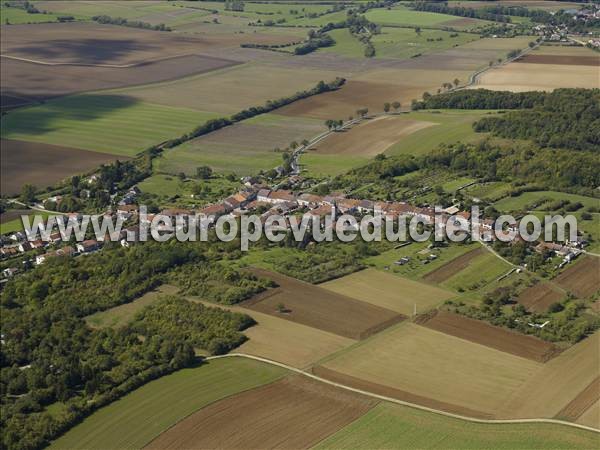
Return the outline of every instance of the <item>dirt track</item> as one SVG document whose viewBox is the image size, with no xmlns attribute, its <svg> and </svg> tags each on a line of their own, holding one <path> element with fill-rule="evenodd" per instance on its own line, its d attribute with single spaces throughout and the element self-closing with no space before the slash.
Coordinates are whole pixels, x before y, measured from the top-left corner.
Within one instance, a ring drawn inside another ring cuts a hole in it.
<svg viewBox="0 0 600 450">
<path fill-rule="evenodd" d="M 2 139 L 0 143 L 0 169 L 1 173 L 0 190 L 3 195 L 13 195 L 19 193 L 23 184 L 29 183 L 39 188 L 44 188 L 70 176 L 97 168 L 101 164 L 111 162 L 117 159 L 126 160 L 130 158 L 120 156 L 47 144 Z"/>
<path fill-rule="evenodd" d="M 600 376 L 594 380 L 555 416 L 558 418 L 575 421 L 577 419 L 597 401 L 600 399 Z"/>
<path fill-rule="evenodd" d="M 466 253 L 450 261 L 422 277 L 424 280 L 436 283 L 440 283 L 445 281 L 465 268 L 469 265 L 470 261 L 479 256 L 485 252 L 485 248 L 477 248 Z"/>
<path fill-rule="evenodd" d="M 563 295 L 559 290 L 555 288 L 549 283 L 539 283 L 528 288 L 521 292 L 517 300 L 521 304 L 530 311 L 541 313 L 546 312 L 549 306 L 561 300 Z"/>
<path fill-rule="evenodd" d="M 376 404 L 376 400 L 340 389 L 306 378 L 301 375 L 293 375 L 275 383 L 238 394 L 210 405 L 193 414 L 162 434 L 149 444 L 145 449 L 197 449 L 218 448 L 235 449 L 239 448 L 250 449 L 282 448 L 289 449 L 309 448 L 346 425 L 360 417 Z"/>
<path fill-rule="evenodd" d="M 473 319 L 443 311 L 438 311 L 437 314 L 432 314 L 430 319 L 420 324 L 428 328 L 498 350 L 535 361 L 545 362 L 559 354 L 560 350 L 552 344 L 531 336 L 523 335 Z"/>
<path fill-rule="evenodd" d="M 363 339 L 407 318 L 393 311 L 367 303 L 276 273 L 254 268 L 253 272 L 260 276 L 274 280 L 279 286 L 276 291 L 264 296 L 260 296 L 243 303 L 240 306 L 333 333 L 342 336 L 354 339 Z M 286 308 L 285 312 L 278 312 L 278 306 L 281 302 Z"/>
</svg>

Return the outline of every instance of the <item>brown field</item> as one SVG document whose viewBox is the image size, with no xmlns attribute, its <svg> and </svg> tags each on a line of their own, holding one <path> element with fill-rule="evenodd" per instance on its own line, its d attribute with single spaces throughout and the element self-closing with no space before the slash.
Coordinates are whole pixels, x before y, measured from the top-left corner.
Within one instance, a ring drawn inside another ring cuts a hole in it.
<svg viewBox="0 0 600 450">
<path fill-rule="evenodd" d="M 558 355 L 559 351 L 554 345 L 532 336 L 523 335 L 503 328 L 497 327 L 481 321 L 444 311 L 438 311 L 423 318 L 420 324 L 428 328 L 463 339 L 508 353 L 539 362 L 545 362 Z"/>
<path fill-rule="evenodd" d="M 437 401 L 486 414 L 494 415 L 507 398 L 539 371 L 543 364 L 433 330 L 413 323 L 403 322 L 325 360 L 320 365 L 340 373 Z"/>
<path fill-rule="evenodd" d="M 1 58 L 0 71 L 2 82 L 1 92 L 3 108 L 7 98 L 7 107 L 13 105 L 20 106 L 27 103 L 78 92 L 122 87 L 152 83 L 181 78 L 190 75 L 202 73 L 237 64 L 235 61 L 199 55 L 191 55 L 153 62 L 128 68 L 115 68 L 84 66 L 54 66 L 37 64 L 5 58 Z"/>
<path fill-rule="evenodd" d="M 145 449 L 197 449 L 220 448 L 233 449 L 274 448 L 291 449 L 310 448 L 328 436 L 360 417 L 378 403 L 374 400 L 312 380 L 296 374 L 274 383 L 235 395 L 207 406 L 183 420 L 159 436 L 147 445 Z"/>
<path fill-rule="evenodd" d="M 571 265 L 558 276 L 554 280 L 558 285 L 564 289 L 572 292 L 580 298 L 585 298 L 597 292 L 600 288 L 600 258 L 592 256 L 587 256 Z"/>
<path fill-rule="evenodd" d="M 558 413 L 556 417 L 567 420 L 574 421 L 580 417 L 600 399 L 600 376 L 595 379 L 583 390 L 568 404 Z"/>
<path fill-rule="evenodd" d="M 432 122 L 418 121 L 405 119 L 400 116 L 383 116 L 363 122 L 349 130 L 334 133 L 318 144 L 313 148 L 317 153 L 328 154 L 374 156 L 381 153 L 404 137 L 423 129 L 436 124 Z"/>
<path fill-rule="evenodd" d="M 455 275 L 467 267 L 472 260 L 486 252 L 485 249 L 480 247 L 470 251 L 450 261 L 429 273 L 424 276 L 423 279 L 434 283 L 441 283 Z"/>
<path fill-rule="evenodd" d="M 566 65 L 575 65 L 596 66 L 600 66 L 600 57 L 591 55 L 587 56 L 554 55 L 541 54 L 528 54 L 514 62 L 520 63 L 541 64 Z"/>
<path fill-rule="evenodd" d="M 0 143 L 0 171 L 1 175 L 0 190 L 3 195 L 13 195 L 19 193 L 23 184 L 28 183 L 32 184 L 39 188 L 44 188 L 72 175 L 89 171 L 96 168 L 101 164 L 115 161 L 118 156 L 98 152 L 88 151 L 47 144 L 2 139 Z M 120 155 L 117 159 L 124 160 L 129 159 Z"/>
<path fill-rule="evenodd" d="M 19 218 L 23 215 L 30 215 L 35 213 L 35 210 L 25 209 L 10 209 L 0 214 L 0 224 L 3 224 Z"/>
<path fill-rule="evenodd" d="M 600 400 L 597 400 L 594 404 L 587 409 L 576 421 L 577 423 L 588 426 L 600 429 Z"/>
<path fill-rule="evenodd" d="M 550 283 L 538 283 L 526 289 L 519 294 L 517 301 L 530 311 L 541 313 L 546 312 L 549 306 L 561 300 L 565 295 L 561 292 Z"/>
<path fill-rule="evenodd" d="M 471 417 L 487 419 L 494 417 L 490 414 L 457 405 L 439 401 L 434 398 L 429 398 L 399 389 L 368 381 L 339 372 L 327 368 L 322 366 L 316 366 L 311 369 L 312 373 L 325 379 L 358 389 L 408 402 L 417 404 L 431 408 Z"/>
<path fill-rule="evenodd" d="M 542 365 L 540 370 L 518 389 L 504 399 L 503 403 L 498 412 L 498 418 L 533 418 L 540 417 L 551 418 L 555 416 L 597 378 L 600 365 L 600 353 L 598 349 L 600 345 L 600 333 L 596 333 L 563 352 L 555 358 Z"/>
<path fill-rule="evenodd" d="M 354 340 L 270 315 L 242 308 L 238 306 L 226 306 L 208 302 L 192 297 L 188 297 L 189 300 L 202 302 L 208 306 L 217 307 L 250 315 L 258 323 L 243 332 L 249 339 L 235 350 L 247 354 L 263 357 L 299 368 L 305 368 L 327 356 L 353 344 Z"/>
<path fill-rule="evenodd" d="M 446 300 L 455 296 L 453 292 L 374 269 L 367 269 L 318 285 L 325 289 L 407 315 L 413 315 L 415 304 L 419 313 L 425 312 Z"/>
<path fill-rule="evenodd" d="M 357 300 L 353 298 L 338 294 L 308 283 L 276 273 L 260 269 L 252 269 L 256 274 L 273 280 L 280 286 L 266 295 L 261 295 L 242 304 L 243 307 L 268 314 L 353 339 L 363 339 L 371 335 L 405 319 L 405 316 L 390 310 Z M 277 307 L 282 302 L 287 310 L 283 313 L 278 312 Z"/>
</svg>

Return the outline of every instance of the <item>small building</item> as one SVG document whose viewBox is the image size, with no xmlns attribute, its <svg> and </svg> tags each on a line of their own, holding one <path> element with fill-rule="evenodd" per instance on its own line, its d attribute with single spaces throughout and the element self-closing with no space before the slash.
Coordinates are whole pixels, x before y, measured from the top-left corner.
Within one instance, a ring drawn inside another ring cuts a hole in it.
<svg viewBox="0 0 600 450">
<path fill-rule="evenodd" d="M 96 250 L 100 248 L 100 246 L 99 242 L 93 239 L 89 239 L 91 240 L 86 240 L 77 244 L 76 246 L 79 253 L 88 253 Z"/>
</svg>

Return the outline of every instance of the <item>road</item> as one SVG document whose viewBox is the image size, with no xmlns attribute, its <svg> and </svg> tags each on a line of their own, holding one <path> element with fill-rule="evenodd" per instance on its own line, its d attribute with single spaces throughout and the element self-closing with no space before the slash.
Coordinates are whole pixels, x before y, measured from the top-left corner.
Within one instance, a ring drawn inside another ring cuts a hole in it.
<svg viewBox="0 0 600 450">
<path fill-rule="evenodd" d="M 302 375 L 317 381 L 336 387 L 385 401 L 429 412 L 467 421 L 476 423 L 499 424 L 547 423 L 563 425 L 594 432 L 600 433 L 600 429 L 593 428 L 583 425 L 555 419 L 547 419 L 543 418 L 533 419 L 478 419 L 451 413 L 444 411 L 431 408 L 385 396 L 362 390 L 328 380 L 289 365 L 268 359 L 242 353 L 230 353 L 230 354 L 208 357 L 205 360 L 213 360 L 231 357 L 238 357 L 250 359 L 277 366 Z"/>
</svg>

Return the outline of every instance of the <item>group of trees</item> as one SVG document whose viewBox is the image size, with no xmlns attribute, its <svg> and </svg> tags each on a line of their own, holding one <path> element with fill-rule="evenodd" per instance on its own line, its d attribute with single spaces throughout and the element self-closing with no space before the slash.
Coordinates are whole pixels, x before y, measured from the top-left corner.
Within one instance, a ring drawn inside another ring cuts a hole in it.
<svg viewBox="0 0 600 450">
<path fill-rule="evenodd" d="M 304 44 L 297 46 L 294 50 L 295 55 L 304 55 L 313 52 L 319 48 L 332 46 L 335 44 L 335 40 L 328 34 L 324 32 L 317 32 L 310 34 L 308 39 Z"/>
<path fill-rule="evenodd" d="M 10 7 L 17 8 L 25 10 L 28 14 L 38 14 L 42 13 L 35 5 L 26 0 L 24 1 L 5 1 L 4 4 L 6 7 Z"/>
<path fill-rule="evenodd" d="M 511 23 L 511 18 L 501 13 L 493 11 L 487 8 L 481 9 L 477 9 L 466 7 L 450 7 L 445 3 L 437 2 L 418 1 L 411 4 L 414 10 L 445 14 L 463 17 L 474 18 L 505 23 Z"/>
<path fill-rule="evenodd" d="M 109 24 L 137 28 L 147 29 L 157 31 L 172 31 L 170 27 L 167 26 L 163 23 L 155 25 L 146 22 L 140 21 L 130 21 L 124 18 L 118 17 L 112 17 L 105 15 L 100 15 L 96 16 L 92 16 L 92 20 L 102 24 Z"/>
</svg>

